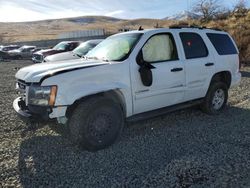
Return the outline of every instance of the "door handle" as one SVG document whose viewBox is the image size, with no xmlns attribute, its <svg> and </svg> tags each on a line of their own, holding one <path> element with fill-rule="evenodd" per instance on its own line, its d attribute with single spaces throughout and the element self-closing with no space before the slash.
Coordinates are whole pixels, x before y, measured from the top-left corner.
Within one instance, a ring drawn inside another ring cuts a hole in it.
<svg viewBox="0 0 250 188">
<path fill-rule="evenodd" d="M 206 63 L 205 66 L 213 66 L 215 64 L 211 62 L 208 63 Z"/>
<path fill-rule="evenodd" d="M 178 72 L 183 70 L 183 68 L 175 68 L 171 69 L 171 72 Z"/>
</svg>

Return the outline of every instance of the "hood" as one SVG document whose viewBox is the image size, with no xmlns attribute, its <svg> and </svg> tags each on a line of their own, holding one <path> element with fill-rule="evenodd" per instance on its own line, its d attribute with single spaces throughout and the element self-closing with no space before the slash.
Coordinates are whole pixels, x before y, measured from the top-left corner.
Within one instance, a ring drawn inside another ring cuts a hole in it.
<svg viewBox="0 0 250 188">
<path fill-rule="evenodd" d="M 56 50 L 52 49 L 43 49 L 45 50 L 41 50 L 34 53 L 36 54 L 40 54 L 44 56 L 46 56 L 54 54 L 61 52 L 61 51 Z"/>
<path fill-rule="evenodd" d="M 9 53 L 20 53 L 21 51 L 17 49 L 15 50 L 11 50 L 7 52 Z"/>
<path fill-rule="evenodd" d="M 73 70 L 87 68 L 95 66 L 99 66 L 103 65 L 110 64 L 109 62 L 105 62 L 96 60 L 88 60 L 88 61 L 81 59 L 77 60 L 73 60 L 64 62 L 64 61 L 57 62 L 53 62 L 38 64 L 33 65 L 25 67 L 21 69 L 16 73 L 15 77 L 20 80 L 22 80 L 28 83 L 35 83 L 39 82 L 45 77 L 54 75 L 58 73 Z"/>
<path fill-rule="evenodd" d="M 57 61 L 67 60 L 80 59 L 80 57 L 79 57 L 75 54 L 72 52 L 65 52 L 57 54 L 47 56 L 45 59 L 46 62 Z"/>
</svg>

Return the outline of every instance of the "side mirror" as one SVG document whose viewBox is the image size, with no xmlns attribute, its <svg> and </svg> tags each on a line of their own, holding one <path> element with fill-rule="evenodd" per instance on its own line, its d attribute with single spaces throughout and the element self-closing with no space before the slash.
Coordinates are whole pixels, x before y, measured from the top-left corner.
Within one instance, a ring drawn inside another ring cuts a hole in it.
<svg viewBox="0 0 250 188">
<path fill-rule="evenodd" d="M 143 66 L 144 63 L 142 51 L 141 49 L 136 58 L 136 61 L 139 66 Z"/>
<path fill-rule="evenodd" d="M 138 71 L 139 71 L 142 83 L 143 83 L 143 85 L 148 87 L 152 85 L 153 79 L 153 77 L 151 69 L 152 69 L 156 68 L 149 63 L 143 60 L 143 56 L 142 51 L 141 49 L 136 58 L 137 63 L 140 67 Z"/>
</svg>

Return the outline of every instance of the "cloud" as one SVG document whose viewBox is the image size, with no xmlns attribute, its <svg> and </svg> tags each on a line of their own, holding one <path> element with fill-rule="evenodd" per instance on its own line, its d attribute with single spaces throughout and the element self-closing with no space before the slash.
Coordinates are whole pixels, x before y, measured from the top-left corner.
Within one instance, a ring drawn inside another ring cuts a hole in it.
<svg viewBox="0 0 250 188">
<path fill-rule="evenodd" d="M 110 12 L 105 14 L 105 16 L 115 16 L 120 15 L 126 12 L 123 10 L 118 10 L 116 11 Z"/>
<path fill-rule="evenodd" d="M 44 14 L 34 11 L 30 10 L 20 7 L 14 7 L 7 5 L 8 6 L 1 7 L 0 17 L 0 21 L 5 22 L 17 22 L 26 21 L 37 20 L 41 20 L 45 18 Z"/>
<path fill-rule="evenodd" d="M 5 22 L 12 21 L 10 22 L 29 21 L 47 19 L 51 19 L 60 18 L 80 16 L 89 15 L 100 15 L 113 16 L 126 19 L 133 18 L 161 18 L 175 14 L 182 11 L 190 8 L 189 5 L 191 6 L 196 0 L 152 0 L 94 0 L 27 0 L 0 0 L 0 22 Z M 232 6 L 237 0 L 222 0 L 223 4 L 228 6 Z M 248 7 L 250 4 L 248 2 Z"/>
</svg>

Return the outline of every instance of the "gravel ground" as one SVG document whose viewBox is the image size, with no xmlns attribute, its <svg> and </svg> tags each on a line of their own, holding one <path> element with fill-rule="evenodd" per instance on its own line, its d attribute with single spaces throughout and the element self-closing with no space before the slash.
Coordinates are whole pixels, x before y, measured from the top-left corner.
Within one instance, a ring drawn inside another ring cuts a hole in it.
<svg viewBox="0 0 250 188">
<path fill-rule="evenodd" d="M 120 140 L 108 149 L 92 153 L 83 151 L 72 145 L 67 138 L 67 133 L 62 126 L 54 125 L 28 125 L 19 120 L 12 109 L 12 101 L 17 96 L 14 89 L 15 85 L 14 75 L 18 68 L 28 65 L 30 63 L 19 61 L 21 62 L 8 62 L 0 63 L 0 91 L 1 95 L 0 102 L 0 143 L 0 187 L 250 187 L 250 67 L 243 68 L 243 76 L 241 84 L 230 91 L 229 105 L 222 114 L 215 116 L 204 115 L 198 108 L 192 108 L 168 114 L 164 116 L 131 124 L 126 127 Z"/>
</svg>

